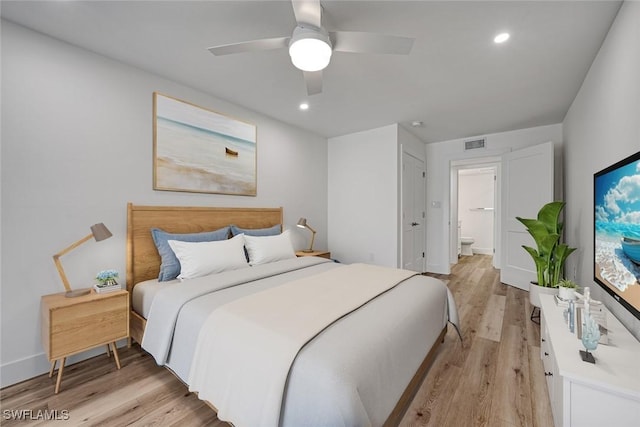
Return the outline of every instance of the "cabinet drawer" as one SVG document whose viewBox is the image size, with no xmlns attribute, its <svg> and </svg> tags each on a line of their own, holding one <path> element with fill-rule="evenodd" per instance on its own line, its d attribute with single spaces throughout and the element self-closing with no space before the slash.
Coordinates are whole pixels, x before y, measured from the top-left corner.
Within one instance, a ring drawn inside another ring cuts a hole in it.
<svg viewBox="0 0 640 427">
<path fill-rule="evenodd" d="M 59 358 L 124 338 L 128 336 L 128 294 L 122 294 L 66 306 L 53 308 L 50 311 L 50 347 L 48 356 L 51 360 Z"/>
<path fill-rule="evenodd" d="M 554 399 L 554 386 L 553 382 L 554 378 L 553 374 L 554 372 L 554 362 L 552 352 L 552 347 L 548 337 L 549 336 L 547 326 L 542 315 L 541 318 L 541 323 L 540 332 L 541 336 L 540 353 L 541 358 L 548 391 L 551 403 Z"/>
<path fill-rule="evenodd" d="M 540 332 L 540 336 L 541 340 L 540 345 L 540 356 L 543 363 L 543 367 L 545 372 L 550 372 L 552 369 L 552 364 L 551 347 L 550 343 L 549 338 L 548 328 L 543 315 L 541 312 Z"/>
</svg>

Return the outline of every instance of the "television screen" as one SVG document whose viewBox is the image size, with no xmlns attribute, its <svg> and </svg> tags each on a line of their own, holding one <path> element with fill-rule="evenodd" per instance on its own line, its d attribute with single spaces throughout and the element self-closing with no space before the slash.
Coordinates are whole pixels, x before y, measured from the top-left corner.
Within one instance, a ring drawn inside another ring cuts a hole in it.
<svg viewBox="0 0 640 427">
<path fill-rule="evenodd" d="M 594 174 L 594 280 L 636 317 L 640 319 L 640 152 L 631 156 L 601 171 Z"/>
</svg>

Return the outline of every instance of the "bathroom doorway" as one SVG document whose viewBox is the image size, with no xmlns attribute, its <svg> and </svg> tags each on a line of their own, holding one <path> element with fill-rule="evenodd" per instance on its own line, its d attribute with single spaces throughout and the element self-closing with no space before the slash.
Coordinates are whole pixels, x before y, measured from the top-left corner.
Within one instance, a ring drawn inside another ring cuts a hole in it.
<svg viewBox="0 0 640 427">
<path fill-rule="evenodd" d="M 452 238 L 455 242 L 451 256 L 452 264 L 457 263 L 460 256 L 471 256 L 475 254 L 492 255 L 492 266 L 499 269 L 499 209 L 499 182 L 500 164 L 498 159 L 490 158 L 452 162 L 451 211 L 452 231 Z"/>
</svg>

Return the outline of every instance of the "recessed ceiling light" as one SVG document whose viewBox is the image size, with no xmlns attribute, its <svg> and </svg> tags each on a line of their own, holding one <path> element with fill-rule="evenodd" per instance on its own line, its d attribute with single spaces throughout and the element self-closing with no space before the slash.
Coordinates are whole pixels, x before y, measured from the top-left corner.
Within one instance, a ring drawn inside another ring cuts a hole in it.
<svg viewBox="0 0 640 427">
<path fill-rule="evenodd" d="M 494 38 L 494 42 L 500 44 L 498 43 L 503 43 L 507 41 L 509 39 L 510 35 L 510 34 L 505 32 L 499 34 Z"/>
<path fill-rule="evenodd" d="M 300 104 L 299 107 L 300 110 L 308 110 L 309 108 L 309 104 L 305 102 L 304 102 Z"/>
</svg>

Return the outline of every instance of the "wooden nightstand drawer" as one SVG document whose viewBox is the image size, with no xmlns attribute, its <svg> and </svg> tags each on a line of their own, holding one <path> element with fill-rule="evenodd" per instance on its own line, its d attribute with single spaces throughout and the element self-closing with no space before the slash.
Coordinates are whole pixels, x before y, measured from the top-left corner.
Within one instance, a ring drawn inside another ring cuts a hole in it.
<svg viewBox="0 0 640 427">
<path fill-rule="evenodd" d="M 122 339 L 128 337 L 128 322 L 129 300 L 127 291 L 121 291 L 108 294 L 97 294 L 93 293 L 85 297 L 67 298 L 59 294 L 44 296 L 42 300 L 42 321 L 43 345 L 50 361 Z"/>
<path fill-rule="evenodd" d="M 42 343 L 48 358 L 52 362 L 49 377 L 52 377 L 56 364 L 59 366 L 55 389 L 55 394 L 59 391 L 66 358 L 71 355 L 103 345 L 112 350 L 116 367 L 120 370 L 120 363 L 116 344 L 117 340 L 127 338 L 129 334 L 129 293 L 123 290 L 98 295 L 94 290 L 90 294 L 68 299 L 64 293 L 46 295 L 41 298 L 41 323 Z"/>
</svg>

